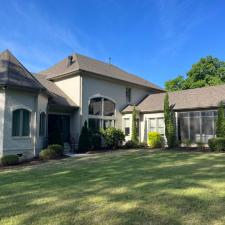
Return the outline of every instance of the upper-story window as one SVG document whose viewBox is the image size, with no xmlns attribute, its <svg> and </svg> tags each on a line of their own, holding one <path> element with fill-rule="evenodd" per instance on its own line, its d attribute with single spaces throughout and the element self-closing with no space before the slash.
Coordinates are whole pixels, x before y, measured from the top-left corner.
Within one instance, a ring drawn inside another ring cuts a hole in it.
<svg viewBox="0 0 225 225">
<path fill-rule="evenodd" d="M 101 97 L 97 97 L 90 100 L 89 109 L 89 115 L 100 116 L 114 116 L 115 114 L 115 103 L 112 101 L 106 98 Z"/>
<path fill-rule="evenodd" d="M 41 112 L 40 114 L 39 127 L 39 136 L 45 136 L 46 132 L 46 116 L 45 112 Z"/>
<path fill-rule="evenodd" d="M 28 110 L 24 109 L 16 109 L 18 110 L 14 110 L 12 116 L 13 116 L 12 123 L 12 136 L 30 136 L 30 114 L 31 114 Z"/>
<path fill-rule="evenodd" d="M 126 103 L 131 103 L 131 88 L 126 88 Z"/>
</svg>

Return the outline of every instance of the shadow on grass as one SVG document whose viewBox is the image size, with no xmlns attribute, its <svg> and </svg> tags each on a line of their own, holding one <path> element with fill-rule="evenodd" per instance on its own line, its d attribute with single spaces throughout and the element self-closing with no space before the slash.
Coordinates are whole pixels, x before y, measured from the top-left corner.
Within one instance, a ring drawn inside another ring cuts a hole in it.
<svg viewBox="0 0 225 225">
<path fill-rule="evenodd" d="M 225 198 L 224 184 L 225 170 L 225 154 L 213 154 L 166 152 L 152 153 L 140 150 L 133 152 L 125 151 L 108 154 L 101 154 L 89 157 L 68 159 L 19 170 L 8 170 L 0 172 L 0 223 L 11 224 L 174 224 L 213 224 L 219 221 L 225 222 L 224 214 L 225 208 L 224 202 Z"/>
</svg>

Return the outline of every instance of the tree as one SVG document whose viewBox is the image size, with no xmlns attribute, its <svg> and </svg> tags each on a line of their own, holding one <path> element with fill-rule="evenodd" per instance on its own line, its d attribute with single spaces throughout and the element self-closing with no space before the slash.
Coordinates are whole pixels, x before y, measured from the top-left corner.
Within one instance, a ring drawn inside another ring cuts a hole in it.
<svg viewBox="0 0 225 225">
<path fill-rule="evenodd" d="M 79 138 L 78 147 L 79 152 L 86 152 L 90 147 L 89 131 L 88 129 L 87 122 L 86 120 L 84 123 L 84 126 L 82 128 L 81 133 Z"/>
<path fill-rule="evenodd" d="M 137 126 L 137 114 L 135 106 L 133 107 L 132 118 L 132 130 L 131 141 L 132 141 L 136 144 L 138 144 L 139 140 L 138 141 Z"/>
<path fill-rule="evenodd" d="M 215 85 L 225 83 L 225 62 L 211 56 L 206 56 L 208 57 L 202 58 L 197 63 L 192 65 L 192 67 L 187 73 L 185 79 L 183 76 L 179 76 L 176 78 L 165 82 L 165 87 L 167 91 L 174 91 L 188 89 Z"/>
<path fill-rule="evenodd" d="M 164 99 L 164 113 L 165 129 L 165 133 L 167 141 L 168 148 L 170 148 L 175 147 L 176 143 L 176 132 L 175 119 L 175 115 L 173 110 L 174 106 L 175 105 L 169 105 L 169 96 L 167 92 Z"/>
<path fill-rule="evenodd" d="M 224 106 L 223 102 L 220 102 L 218 110 L 218 117 L 216 123 L 216 133 L 217 137 L 225 137 L 225 123 L 224 110 Z"/>
<path fill-rule="evenodd" d="M 183 76 L 179 75 L 181 76 L 178 76 L 177 78 L 170 80 L 166 82 L 165 83 L 165 89 L 168 91 L 175 91 L 183 89 L 184 84 L 184 80 Z"/>
</svg>

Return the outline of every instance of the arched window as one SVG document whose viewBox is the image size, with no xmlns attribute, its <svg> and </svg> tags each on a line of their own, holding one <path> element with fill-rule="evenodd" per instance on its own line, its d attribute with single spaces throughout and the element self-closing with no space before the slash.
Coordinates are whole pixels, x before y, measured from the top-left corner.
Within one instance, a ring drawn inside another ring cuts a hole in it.
<svg viewBox="0 0 225 225">
<path fill-rule="evenodd" d="M 39 136 L 45 136 L 46 132 L 46 116 L 45 112 L 41 112 L 40 114 L 39 127 Z"/>
<path fill-rule="evenodd" d="M 30 136 L 30 112 L 28 110 L 24 109 L 18 109 L 13 111 L 12 128 L 12 136 Z"/>
<path fill-rule="evenodd" d="M 98 130 L 101 128 L 114 127 L 115 125 L 115 111 L 116 107 L 115 103 L 111 100 L 107 98 L 101 97 L 95 97 L 90 100 L 89 107 L 89 117 L 88 122 L 89 128 L 96 130 Z"/>
</svg>

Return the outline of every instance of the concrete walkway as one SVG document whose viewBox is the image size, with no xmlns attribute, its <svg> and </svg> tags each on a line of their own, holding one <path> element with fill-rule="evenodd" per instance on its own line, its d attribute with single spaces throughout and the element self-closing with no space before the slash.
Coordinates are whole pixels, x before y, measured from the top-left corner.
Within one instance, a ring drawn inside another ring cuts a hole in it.
<svg viewBox="0 0 225 225">
<path fill-rule="evenodd" d="M 65 153 L 66 156 L 73 157 L 82 157 L 90 155 L 89 156 L 91 155 L 86 153 L 81 154 L 77 153 Z"/>
</svg>

